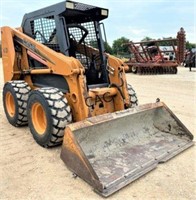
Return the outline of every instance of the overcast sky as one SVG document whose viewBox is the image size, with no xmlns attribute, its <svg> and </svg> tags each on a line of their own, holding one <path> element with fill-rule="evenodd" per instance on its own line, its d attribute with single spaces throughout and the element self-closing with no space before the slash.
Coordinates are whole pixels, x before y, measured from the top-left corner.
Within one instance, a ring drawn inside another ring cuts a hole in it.
<svg viewBox="0 0 196 200">
<path fill-rule="evenodd" d="M 109 9 L 109 18 L 105 20 L 105 27 L 107 35 L 107 39 L 111 45 L 114 39 L 124 36 L 131 40 L 135 42 L 139 41 L 146 36 L 156 39 L 164 37 L 176 37 L 176 34 L 180 27 L 184 27 L 186 34 L 187 40 L 190 42 L 196 42 L 196 0 L 77 0 L 75 1 L 102 7 Z M 21 25 L 22 19 L 24 14 L 56 3 L 61 2 L 61 0 L 0 0 L 1 4 L 0 21 L 1 22 L 0 27 L 5 25 L 13 27 L 17 27 Z"/>
</svg>

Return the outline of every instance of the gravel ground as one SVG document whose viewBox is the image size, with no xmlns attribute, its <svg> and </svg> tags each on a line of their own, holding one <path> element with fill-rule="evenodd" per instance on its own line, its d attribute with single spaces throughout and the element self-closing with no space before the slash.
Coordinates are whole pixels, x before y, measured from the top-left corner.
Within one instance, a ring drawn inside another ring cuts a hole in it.
<svg viewBox="0 0 196 200">
<path fill-rule="evenodd" d="M 45 149 L 35 143 L 28 128 L 29 127 L 16 128 L 12 127 L 7 121 L 4 114 L 2 102 L 3 75 L 2 70 L 2 65 L 0 60 L 0 153 L 0 199 L 5 200 L 82 200 L 88 199 L 93 200 L 104 199 L 95 193 L 89 185 L 79 178 L 74 179 L 71 172 L 67 168 L 59 157 L 61 148 Z M 151 199 L 164 200 L 192 200 L 196 199 L 196 183 L 195 146 L 191 148 L 164 164 L 159 165 L 156 169 L 127 186 L 108 198 L 108 200 L 145 200 Z M 139 99 L 139 104 L 154 102 L 158 96 L 177 116 L 192 133 L 196 135 L 196 71 L 194 68 L 192 72 L 185 68 L 179 67 L 179 71 L 177 75 L 153 75 L 143 76 L 131 74 L 127 74 L 128 83 L 132 85 L 136 91 Z"/>
</svg>

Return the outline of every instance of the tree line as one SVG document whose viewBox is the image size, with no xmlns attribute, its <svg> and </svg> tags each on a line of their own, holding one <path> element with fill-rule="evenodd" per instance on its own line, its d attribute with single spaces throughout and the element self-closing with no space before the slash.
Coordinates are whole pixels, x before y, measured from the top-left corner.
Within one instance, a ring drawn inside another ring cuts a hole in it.
<svg viewBox="0 0 196 200">
<path fill-rule="evenodd" d="M 129 39 L 125 37 L 120 37 L 122 38 L 119 38 L 113 41 L 113 43 L 111 47 L 107 42 L 105 45 L 106 52 L 107 52 L 114 55 L 124 55 L 129 54 L 128 46 L 124 44 L 131 42 L 130 41 Z M 191 43 L 188 41 L 186 41 L 186 49 L 189 49 L 196 48 L 196 44 L 195 43 Z M 155 40 L 150 37 L 147 36 L 145 37 L 141 40 L 141 42 L 146 41 Z M 165 41 L 162 41 L 160 42 L 161 46 L 170 46 L 169 42 Z M 169 38 L 161 38 L 164 39 L 172 39 L 171 37 Z M 161 40 L 160 38 L 157 40 Z"/>
</svg>

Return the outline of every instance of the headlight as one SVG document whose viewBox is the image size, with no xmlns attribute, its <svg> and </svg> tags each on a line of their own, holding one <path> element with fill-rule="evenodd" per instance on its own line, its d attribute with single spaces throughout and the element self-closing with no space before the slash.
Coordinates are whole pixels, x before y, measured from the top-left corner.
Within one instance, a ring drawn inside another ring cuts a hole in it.
<svg viewBox="0 0 196 200">
<path fill-rule="evenodd" d="M 106 16 L 108 16 L 108 10 L 102 9 L 101 11 L 101 15 Z"/>
<path fill-rule="evenodd" d="M 74 9 L 74 3 L 72 2 L 66 2 L 66 8 L 70 9 Z"/>
</svg>

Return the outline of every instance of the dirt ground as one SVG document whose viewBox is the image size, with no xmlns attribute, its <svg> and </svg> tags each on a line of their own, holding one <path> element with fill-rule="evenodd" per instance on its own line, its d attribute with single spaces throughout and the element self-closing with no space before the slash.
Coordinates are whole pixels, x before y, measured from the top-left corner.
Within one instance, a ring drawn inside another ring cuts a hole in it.
<svg viewBox="0 0 196 200">
<path fill-rule="evenodd" d="M 89 185 L 79 178 L 74 179 L 71 172 L 67 169 L 63 162 L 59 157 L 61 148 L 45 149 L 35 143 L 28 128 L 29 127 L 17 128 L 12 127 L 7 121 L 4 114 L 2 102 L 2 93 L 3 83 L 2 64 L 0 67 L 0 199 L 5 200 L 82 200 L 88 199 L 93 200 L 104 199 L 95 193 Z M 108 198 L 108 200 L 146 200 L 150 199 L 165 200 L 191 200 L 196 199 L 196 183 L 195 146 L 191 148 L 164 164 L 159 165 L 156 169 L 152 171 Z M 140 104 L 154 102 L 158 96 L 177 116 L 193 134 L 196 134 L 196 71 L 194 68 L 192 73 L 187 69 L 180 67 L 177 75 L 151 75 L 143 76 L 131 74 L 127 74 L 128 82 L 133 86 L 137 93 Z"/>
</svg>

